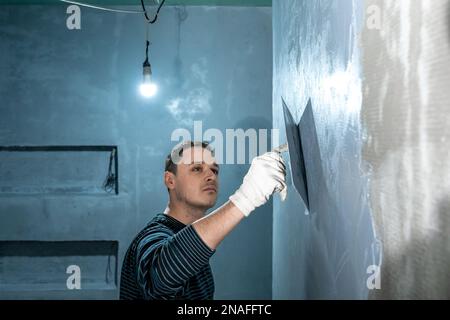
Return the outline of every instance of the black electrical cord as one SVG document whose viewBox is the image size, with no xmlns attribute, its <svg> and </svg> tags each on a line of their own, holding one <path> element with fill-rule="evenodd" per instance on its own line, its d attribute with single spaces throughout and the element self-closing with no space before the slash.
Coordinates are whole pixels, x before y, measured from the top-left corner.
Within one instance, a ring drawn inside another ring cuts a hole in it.
<svg viewBox="0 0 450 320">
<path fill-rule="evenodd" d="M 154 20 L 150 20 L 150 18 L 148 17 L 144 2 L 144 0 L 141 0 L 142 9 L 143 9 L 145 17 L 148 22 L 148 23 L 152 24 L 156 22 L 159 12 L 165 1 L 166 0 L 162 0 L 161 3 L 160 3 L 154 18 L 152 19 Z"/>
<path fill-rule="evenodd" d="M 113 193 L 111 192 L 115 189 L 116 179 L 115 175 L 112 171 L 112 164 L 114 161 L 115 151 L 114 148 L 111 152 L 109 162 L 108 174 L 104 182 L 103 186 L 104 190 L 108 193 Z"/>
<path fill-rule="evenodd" d="M 143 67 L 150 67 L 150 65 L 148 57 L 148 50 L 150 42 L 149 42 L 147 38 L 146 43 L 146 59 L 143 64 Z"/>
</svg>

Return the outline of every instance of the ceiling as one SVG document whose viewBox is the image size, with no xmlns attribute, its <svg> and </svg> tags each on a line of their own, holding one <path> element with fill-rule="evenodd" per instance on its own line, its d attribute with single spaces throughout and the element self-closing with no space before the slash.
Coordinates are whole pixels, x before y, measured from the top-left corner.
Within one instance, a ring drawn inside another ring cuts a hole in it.
<svg viewBox="0 0 450 320">
<path fill-rule="evenodd" d="M 165 5 L 172 6 L 176 5 L 199 6 L 233 6 L 256 7 L 270 7 L 272 4 L 272 0 L 166 0 Z M 73 0 L 77 2 L 95 5 L 106 6 L 114 6 L 118 5 L 122 6 L 127 5 L 140 5 L 140 0 Z M 57 4 L 61 2 L 57 0 L 0 0 L 0 4 L 9 4 L 7 5 L 16 4 L 20 5 L 45 4 Z M 157 4 L 157 0 L 144 0 L 146 5 L 153 5 Z"/>
</svg>

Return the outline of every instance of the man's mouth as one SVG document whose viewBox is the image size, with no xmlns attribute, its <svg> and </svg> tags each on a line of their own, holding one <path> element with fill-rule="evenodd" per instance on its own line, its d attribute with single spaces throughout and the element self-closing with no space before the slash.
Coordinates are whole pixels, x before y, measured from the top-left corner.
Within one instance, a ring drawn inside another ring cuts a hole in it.
<svg viewBox="0 0 450 320">
<path fill-rule="evenodd" d="M 212 186 L 207 186 L 209 187 L 206 187 L 202 190 L 204 191 L 208 191 L 206 192 L 212 191 L 217 193 L 217 191 L 216 187 Z"/>
</svg>

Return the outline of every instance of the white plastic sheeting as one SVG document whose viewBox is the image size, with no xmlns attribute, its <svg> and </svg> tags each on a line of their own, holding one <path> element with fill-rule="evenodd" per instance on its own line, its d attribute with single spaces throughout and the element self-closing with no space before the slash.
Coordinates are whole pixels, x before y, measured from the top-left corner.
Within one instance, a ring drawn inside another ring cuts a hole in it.
<svg viewBox="0 0 450 320">
<path fill-rule="evenodd" d="M 371 298 L 396 299 L 450 299 L 450 46 L 450 0 L 421 1 L 403 0 L 367 0 L 365 4 L 371 18 L 379 19 L 379 29 L 364 28 L 362 37 L 363 59 L 363 121 L 366 132 L 364 157 L 371 165 L 370 199 L 377 232 L 383 243 L 383 263 L 381 273 L 381 289 L 372 292 Z"/>
</svg>

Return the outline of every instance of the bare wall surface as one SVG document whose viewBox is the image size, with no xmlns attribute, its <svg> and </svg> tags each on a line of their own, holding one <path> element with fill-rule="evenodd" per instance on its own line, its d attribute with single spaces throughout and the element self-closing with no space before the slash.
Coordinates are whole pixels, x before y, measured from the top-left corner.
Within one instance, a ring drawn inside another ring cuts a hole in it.
<svg viewBox="0 0 450 320">
<path fill-rule="evenodd" d="M 376 229 L 383 244 L 383 262 L 381 272 L 381 289 L 373 292 L 370 298 L 397 299 L 450 299 L 450 108 L 450 0 L 418 1 L 382 1 L 366 0 L 365 4 L 373 28 L 378 19 L 379 28 L 364 29 L 362 43 L 364 49 L 363 62 L 364 73 L 362 114 L 367 137 L 364 147 L 364 159 L 370 162 L 372 179 L 370 183 L 371 205 L 376 223 Z"/>
<path fill-rule="evenodd" d="M 145 52 L 145 24 L 142 16 L 111 13 L 81 8 L 81 30 L 67 30 L 66 25 L 66 5 L 51 6 L 0 6 L 0 145 L 105 145 L 118 146 L 120 195 L 102 194 L 98 187 L 107 173 L 108 155 L 71 154 L 54 157 L 21 154 L 17 162 L 8 154 L 6 166 L 0 168 L 3 192 L 0 196 L 0 249 L 18 248 L 18 256 L 4 253 L 0 262 L 0 277 L 8 275 L 8 287 L 0 287 L 0 297 L 8 298 L 118 298 L 117 281 L 104 284 L 108 266 L 107 261 L 117 258 L 117 271 L 119 275 L 123 256 L 132 238 L 155 214 L 163 211 L 167 203 L 167 194 L 162 178 L 164 158 L 174 143 L 170 141 L 173 130 L 179 127 L 192 130 L 193 120 L 203 120 L 203 130 L 210 128 L 271 128 L 272 36 L 271 8 L 211 7 L 162 7 L 157 23 L 150 28 L 150 56 L 154 79 L 159 85 L 159 93 L 152 101 L 141 98 L 138 92 Z M 217 299 L 271 299 L 271 271 L 272 207 L 269 203 L 250 219 L 244 221 L 220 247 L 212 260 Z M 68 291 L 59 281 L 68 277 L 66 263 L 80 264 L 80 254 L 89 266 L 98 262 L 98 268 L 81 270 L 83 289 L 83 276 L 92 283 L 88 290 Z M 74 248 L 80 240 L 86 250 L 69 256 L 58 257 L 63 250 L 56 250 L 48 257 L 28 257 L 22 254 L 33 241 L 42 242 L 42 252 L 61 241 Z M 221 187 L 218 206 L 240 185 L 246 166 L 230 165 L 221 169 Z M 89 259 L 89 246 L 96 246 L 97 241 L 118 242 L 117 252 Z M 25 275 L 4 269 L 8 266 L 24 266 L 36 267 L 37 283 L 25 290 L 31 271 Z M 41 174 L 33 175 L 33 168 L 53 173 L 40 183 Z M 63 192 L 71 186 L 86 192 L 76 194 Z M 60 272 L 53 280 L 45 268 Z M 22 182 L 6 181 L 15 177 Z"/>
<path fill-rule="evenodd" d="M 298 124 L 310 97 L 312 102 L 312 114 L 305 118 L 307 129 L 304 137 L 307 149 L 319 151 L 304 157 L 313 160 L 306 169 L 307 173 L 310 210 L 306 210 L 300 196 L 294 189 L 290 180 L 287 202 L 281 203 L 277 198 L 274 202 L 273 251 L 273 299 L 328 299 L 337 298 L 366 299 L 368 295 L 368 268 L 379 263 L 379 250 L 374 234 L 369 204 L 368 179 L 361 157 L 363 130 L 360 119 L 362 104 L 360 48 L 357 41 L 362 29 L 363 7 L 360 1 L 342 0 L 303 1 L 293 0 L 274 0 L 273 7 L 274 74 L 273 81 L 273 126 L 280 129 L 281 144 L 285 141 L 282 96 Z"/>
</svg>

